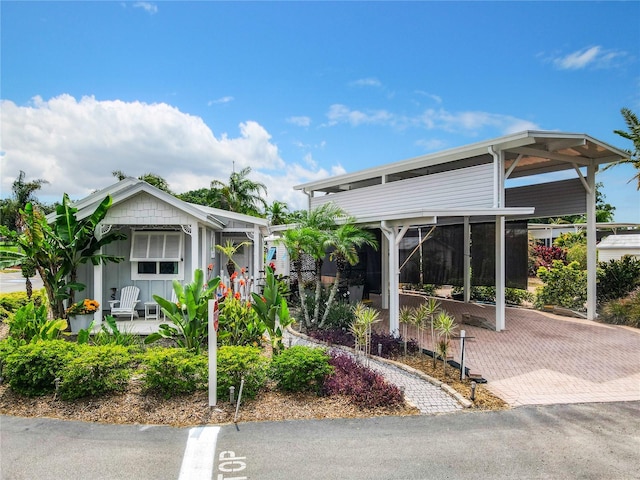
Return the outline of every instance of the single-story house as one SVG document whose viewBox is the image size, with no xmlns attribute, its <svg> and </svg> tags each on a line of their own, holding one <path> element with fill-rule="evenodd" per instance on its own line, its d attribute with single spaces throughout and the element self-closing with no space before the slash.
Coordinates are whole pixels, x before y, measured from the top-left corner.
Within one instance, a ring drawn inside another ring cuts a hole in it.
<svg viewBox="0 0 640 480">
<path fill-rule="evenodd" d="M 610 235 L 604 238 L 597 246 L 598 256 L 598 260 L 601 262 L 607 262 L 611 260 L 618 260 L 627 255 L 640 259 L 640 234 L 626 234 L 624 235 Z"/>
<path fill-rule="evenodd" d="M 587 135 L 547 131 L 525 131 L 482 142 L 299 185 L 294 188 L 306 193 L 311 210 L 331 201 L 356 218 L 358 224 L 376 230 L 381 240 L 381 284 L 382 306 L 389 309 L 391 333 L 399 331 L 399 284 L 403 262 L 400 253 L 404 238 L 411 235 L 415 238 L 434 227 L 446 231 L 439 243 L 450 248 L 441 250 L 440 257 L 458 261 L 467 302 L 473 279 L 481 269 L 485 280 L 490 278 L 496 289 L 496 331 L 505 330 L 505 290 L 510 238 L 522 238 L 522 227 L 509 228 L 510 221 L 520 221 L 526 235 L 528 219 L 569 215 L 586 214 L 588 281 L 587 317 L 594 320 L 596 313 L 596 231 L 595 225 L 596 175 L 598 167 L 627 157 L 625 152 Z M 424 256 L 429 259 L 429 241 L 424 241 Z M 564 171 L 565 180 L 559 180 L 552 175 Z M 455 245 L 448 242 L 446 238 L 455 238 Z M 512 263 L 521 261 L 516 257 Z"/>
<path fill-rule="evenodd" d="M 109 308 L 109 301 L 118 298 L 120 290 L 125 286 L 134 285 L 140 289 L 138 310 L 144 312 L 146 302 L 153 302 L 153 294 L 171 299 L 173 279 L 185 283 L 192 281 L 194 270 L 201 269 L 208 275 L 225 277 L 227 258 L 215 248 L 230 239 L 236 243 L 250 242 L 234 255 L 234 261 L 244 268 L 253 281 L 253 289 L 264 272 L 263 239 L 268 233 L 268 223 L 265 219 L 185 202 L 141 180 L 127 177 L 120 182 L 98 191 L 73 204 L 78 210 L 77 216 L 80 220 L 92 214 L 99 203 L 109 194 L 114 202 L 94 234 L 99 236 L 116 229 L 126 234 L 126 240 L 114 242 L 104 247 L 103 253 L 125 257 L 125 262 L 94 266 L 90 264 L 81 266 L 78 272 L 78 280 L 87 286 L 86 290 L 77 294 L 79 298 L 94 298 L 100 303 L 100 309 L 95 315 L 96 322 L 100 320 Z"/>
</svg>

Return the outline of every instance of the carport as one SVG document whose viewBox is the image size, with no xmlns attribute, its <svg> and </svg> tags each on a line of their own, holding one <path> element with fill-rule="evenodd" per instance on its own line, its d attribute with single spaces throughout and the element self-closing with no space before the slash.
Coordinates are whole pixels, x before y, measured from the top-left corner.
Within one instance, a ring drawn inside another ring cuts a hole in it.
<svg viewBox="0 0 640 480">
<path fill-rule="evenodd" d="M 495 227 L 495 245 L 496 331 L 505 330 L 505 260 L 506 254 L 505 221 L 510 220 L 581 214 L 586 214 L 587 222 L 588 287 L 587 318 L 594 320 L 596 303 L 596 229 L 595 225 L 596 185 L 595 176 L 599 165 L 613 162 L 626 157 L 626 153 L 588 135 L 545 131 L 525 131 L 494 139 L 293 187 L 308 195 L 310 210 L 332 201 L 356 218 L 359 225 L 382 230 L 382 307 L 389 309 L 389 328 L 392 333 L 399 332 L 399 244 L 410 228 L 456 225 L 464 227 L 464 249 L 456 254 L 464 256 L 464 301 L 469 302 L 471 282 L 470 224 L 491 221 Z"/>
</svg>

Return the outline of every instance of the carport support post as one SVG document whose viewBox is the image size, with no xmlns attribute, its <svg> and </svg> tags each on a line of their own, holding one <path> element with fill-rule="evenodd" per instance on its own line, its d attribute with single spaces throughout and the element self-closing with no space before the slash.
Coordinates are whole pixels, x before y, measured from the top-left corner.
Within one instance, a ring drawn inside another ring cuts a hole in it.
<svg viewBox="0 0 640 480">
<path fill-rule="evenodd" d="M 496 331 L 501 331 L 505 329 L 505 318 L 506 314 L 505 309 L 505 259 L 506 255 L 505 250 L 505 216 L 498 216 L 496 219 L 495 244 L 495 268 L 496 306 L 495 310 L 496 320 Z"/>
<path fill-rule="evenodd" d="M 595 320 L 596 316 L 597 273 L 596 272 L 597 261 L 596 240 L 596 186 L 595 177 L 597 168 L 592 162 L 587 168 L 587 179 L 588 187 L 586 196 L 587 218 L 587 320 Z"/>
<path fill-rule="evenodd" d="M 469 304 L 471 293 L 471 257 L 470 240 L 471 242 L 469 217 L 465 215 L 463 229 L 464 243 L 464 258 L 463 262 L 464 274 L 464 302 Z"/>
</svg>

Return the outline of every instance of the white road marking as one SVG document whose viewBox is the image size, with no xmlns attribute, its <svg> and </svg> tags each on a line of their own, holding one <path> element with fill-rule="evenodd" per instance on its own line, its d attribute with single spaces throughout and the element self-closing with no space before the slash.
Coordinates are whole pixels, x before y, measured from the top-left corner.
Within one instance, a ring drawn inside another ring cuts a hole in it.
<svg viewBox="0 0 640 480">
<path fill-rule="evenodd" d="M 187 443 L 179 476 L 179 480 L 209 480 L 212 478 L 217 437 L 221 427 L 214 427 L 198 427 L 190 429 Z"/>
</svg>

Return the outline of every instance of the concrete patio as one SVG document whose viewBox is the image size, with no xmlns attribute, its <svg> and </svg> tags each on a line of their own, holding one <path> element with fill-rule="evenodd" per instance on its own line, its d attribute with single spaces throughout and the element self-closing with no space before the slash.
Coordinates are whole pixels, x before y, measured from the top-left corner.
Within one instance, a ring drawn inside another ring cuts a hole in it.
<svg viewBox="0 0 640 480">
<path fill-rule="evenodd" d="M 523 308 L 507 308 L 506 330 L 497 332 L 460 323 L 464 313 L 485 318 L 490 322 L 495 322 L 495 307 L 491 305 L 471 304 L 440 298 L 442 308 L 456 317 L 456 321 L 465 331 L 468 338 L 465 344 L 465 365 L 481 374 L 490 390 L 513 406 L 527 405 L 625 401 L 640 400 L 640 330 L 627 327 L 602 324 L 586 320 L 565 317 Z M 400 305 L 414 306 L 424 301 L 424 297 L 402 294 Z M 378 325 L 378 329 L 388 329 L 388 311 L 382 310 L 383 323 Z M 453 341 L 454 360 L 459 361 L 459 341 Z M 379 306 L 379 297 L 371 295 L 372 305 Z M 417 331 L 410 331 L 408 337 L 418 338 Z M 430 341 L 427 336 L 424 347 L 429 349 Z"/>
</svg>

